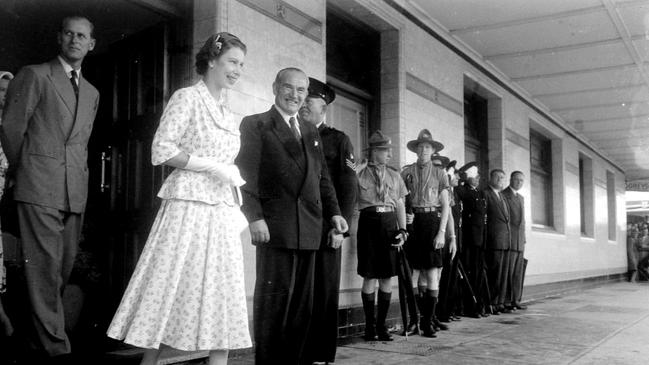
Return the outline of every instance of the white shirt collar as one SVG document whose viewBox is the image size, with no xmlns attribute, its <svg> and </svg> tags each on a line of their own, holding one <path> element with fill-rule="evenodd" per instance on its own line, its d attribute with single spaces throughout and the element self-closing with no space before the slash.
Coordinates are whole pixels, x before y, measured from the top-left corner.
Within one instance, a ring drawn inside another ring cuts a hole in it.
<svg viewBox="0 0 649 365">
<path fill-rule="evenodd" d="M 71 76 L 71 71 L 75 69 L 70 65 L 59 55 L 60 56 L 57 56 L 65 72 L 67 77 L 70 78 Z M 76 69 L 77 75 L 77 85 L 79 82 L 79 80 L 81 76 L 81 69 L 80 67 L 77 71 Z"/>
<path fill-rule="evenodd" d="M 300 126 L 298 116 L 297 118 L 298 113 L 296 113 L 292 115 L 287 114 L 280 108 L 275 104 L 274 107 L 279 113 L 281 115 L 285 122 L 289 127 L 290 129 L 290 123 L 289 121 L 291 117 L 295 118 L 296 124 L 298 131 L 300 130 Z"/>
<path fill-rule="evenodd" d="M 494 192 L 497 196 L 500 196 L 500 192 L 490 185 L 489 186 Z"/>
</svg>

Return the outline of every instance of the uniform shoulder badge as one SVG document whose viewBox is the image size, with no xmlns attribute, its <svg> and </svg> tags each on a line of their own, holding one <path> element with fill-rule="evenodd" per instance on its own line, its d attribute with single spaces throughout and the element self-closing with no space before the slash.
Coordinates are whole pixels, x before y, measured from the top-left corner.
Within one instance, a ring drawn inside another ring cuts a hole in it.
<svg viewBox="0 0 649 365">
<path fill-rule="evenodd" d="M 348 156 L 346 157 L 345 162 L 346 166 L 355 171 L 356 171 L 357 167 L 357 165 L 356 165 L 353 153 L 350 152 Z"/>
</svg>

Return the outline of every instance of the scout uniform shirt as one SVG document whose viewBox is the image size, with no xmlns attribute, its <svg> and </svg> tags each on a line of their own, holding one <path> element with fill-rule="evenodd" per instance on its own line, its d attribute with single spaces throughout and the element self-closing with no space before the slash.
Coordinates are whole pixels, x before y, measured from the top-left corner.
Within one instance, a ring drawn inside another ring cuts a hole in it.
<svg viewBox="0 0 649 365">
<path fill-rule="evenodd" d="M 396 209 L 397 205 L 397 201 L 407 195 L 407 190 L 402 178 L 397 171 L 385 165 L 381 165 L 370 162 L 358 174 L 358 181 L 359 191 L 358 200 L 359 210 L 374 206 L 388 206 Z"/>
<path fill-rule="evenodd" d="M 441 169 L 433 165 L 432 161 L 428 161 L 423 163 L 417 162 L 407 166 L 402 170 L 402 175 L 410 194 L 409 202 L 411 207 L 441 207 L 441 202 L 439 197 L 442 191 L 450 187 L 447 174 Z"/>
</svg>

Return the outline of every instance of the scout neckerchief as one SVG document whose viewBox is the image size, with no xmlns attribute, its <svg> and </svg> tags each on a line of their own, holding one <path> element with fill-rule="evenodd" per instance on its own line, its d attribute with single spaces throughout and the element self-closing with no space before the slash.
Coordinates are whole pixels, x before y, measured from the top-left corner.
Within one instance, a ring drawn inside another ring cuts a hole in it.
<svg viewBox="0 0 649 365">
<path fill-rule="evenodd" d="M 416 199 L 412 203 L 422 203 L 427 201 L 428 184 L 431 174 L 432 170 L 432 161 L 428 161 L 424 162 L 416 161 L 415 177 L 416 177 L 414 186 L 415 196 Z"/>
<path fill-rule="evenodd" d="M 385 203 L 387 188 L 385 180 L 385 176 L 386 168 L 385 164 L 378 164 L 373 161 L 368 162 L 368 166 L 371 170 L 376 186 L 376 190 L 379 201 Z"/>
</svg>

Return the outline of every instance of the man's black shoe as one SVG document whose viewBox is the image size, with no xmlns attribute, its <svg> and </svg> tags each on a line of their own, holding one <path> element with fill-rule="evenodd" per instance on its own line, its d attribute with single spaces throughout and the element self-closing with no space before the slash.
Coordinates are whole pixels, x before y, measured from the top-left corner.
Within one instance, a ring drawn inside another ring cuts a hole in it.
<svg viewBox="0 0 649 365">
<path fill-rule="evenodd" d="M 401 332 L 401 336 L 407 336 L 416 335 L 420 334 L 420 331 L 419 326 L 417 322 L 412 322 L 407 325 L 407 327 Z"/>
<path fill-rule="evenodd" d="M 440 330 L 444 331 L 449 329 L 448 326 L 442 323 L 437 319 L 433 319 L 433 325 L 436 331 Z"/>
</svg>

